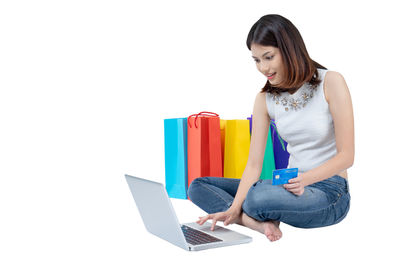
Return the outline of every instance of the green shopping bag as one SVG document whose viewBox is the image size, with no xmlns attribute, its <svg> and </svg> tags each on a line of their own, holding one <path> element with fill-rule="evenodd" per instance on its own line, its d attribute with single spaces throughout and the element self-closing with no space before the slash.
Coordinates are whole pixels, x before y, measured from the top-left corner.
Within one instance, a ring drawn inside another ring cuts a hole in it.
<svg viewBox="0 0 400 267">
<path fill-rule="evenodd" d="M 272 135 L 272 130 L 270 125 L 270 128 L 268 132 L 268 136 L 266 146 L 263 163 L 262 173 L 261 171 L 260 179 L 272 179 L 272 173 L 274 169 L 275 171 L 275 161 L 273 148 Z M 252 122 L 252 114 L 251 117 L 247 118 L 250 122 L 250 134 L 251 136 Z"/>
</svg>

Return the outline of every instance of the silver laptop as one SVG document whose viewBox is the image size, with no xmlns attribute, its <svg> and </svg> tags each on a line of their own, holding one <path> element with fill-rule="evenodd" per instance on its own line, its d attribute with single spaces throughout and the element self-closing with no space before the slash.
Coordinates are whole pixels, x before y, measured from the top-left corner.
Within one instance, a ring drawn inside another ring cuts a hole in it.
<svg viewBox="0 0 400 267">
<path fill-rule="evenodd" d="M 125 175 L 128 184 L 141 216 L 147 230 L 151 233 L 177 246 L 189 251 L 194 251 L 246 243 L 253 241 L 251 237 L 233 231 L 216 225 L 213 232 L 210 230 L 211 224 L 207 222 L 202 225 L 195 223 L 190 223 L 180 224 L 174 210 L 163 184 L 132 176 Z"/>
</svg>

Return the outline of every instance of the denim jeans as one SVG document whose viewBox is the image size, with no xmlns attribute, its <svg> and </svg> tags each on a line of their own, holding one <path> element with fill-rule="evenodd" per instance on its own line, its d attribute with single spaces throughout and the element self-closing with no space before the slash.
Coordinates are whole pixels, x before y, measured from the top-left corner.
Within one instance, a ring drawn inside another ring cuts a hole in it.
<svg viewBox="0 0 400 267">
<path fill-rule="evenodd" d="M 350 207 L 350 197 L 348 181 L 340 176 L 336 175 L 329 178 L 305 187 L 302 195 L 298 196 L 288 191 L 281 185 L 272 185 L 272 180 L 259 180 L 251 186 L 242 205 L 242 209 L 244 213 L 258 221 L 262 221 L 277 220 L 296 227 L 303 228 L 309 228 L 322 227 L 335 224 L 344 219 L 348 212 Z M 188 194 L 192 202 L 206 212 L 211 213 L 221 212 L 227 210 L 231 205 L 233 201 L 241 179 L 237 179 L 214 177 L 199 177 L 192 182 L 188 190 Z"/>
</svg>

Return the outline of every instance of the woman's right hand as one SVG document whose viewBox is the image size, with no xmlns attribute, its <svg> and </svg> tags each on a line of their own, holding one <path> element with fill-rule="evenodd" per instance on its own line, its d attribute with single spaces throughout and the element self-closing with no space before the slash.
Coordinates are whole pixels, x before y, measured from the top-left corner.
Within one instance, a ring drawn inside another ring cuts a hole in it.
<svg viewBox="0 0 400 267">
<path fill-rule="evenodd" d="M 223 221 L 225 226 L 226 226 L 232 223 L 236 223 L 241 213 L 241 210 L 238 210 L 231 207 L 227 210 L 223 212 L 213 213 L 203 217 L 199 217 L 199 220 L 196 222 L 201 225 L 205 222 L 210 219 L 212 219 L 211 231 L 213 231 L 217 221 Z"/>
</svg>

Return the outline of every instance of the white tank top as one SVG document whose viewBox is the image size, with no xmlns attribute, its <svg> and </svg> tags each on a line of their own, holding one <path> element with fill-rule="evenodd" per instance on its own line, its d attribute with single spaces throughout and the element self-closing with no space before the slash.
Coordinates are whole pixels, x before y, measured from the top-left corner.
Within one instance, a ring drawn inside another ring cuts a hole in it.
<svg viewBox="0 0 400 267">
<path fill-rule="evenodd" d="M 325 75 L 328 70 L 318 69 L 320 82 L 316 89 L 312 90 L 307 82 L 292 95 L 287 92 L 282 93 L 277 97 L 267 92 L 266 100 L 268 111 L 270 118 L 275 120 L 279 135 L 288 143 L 287 150 L 290 154 L 288 168 L 298 168 L 300 174 L 319 166 L 337 154 L 333 120 L 325 96 L 323 86 Z"/>
</svg>

